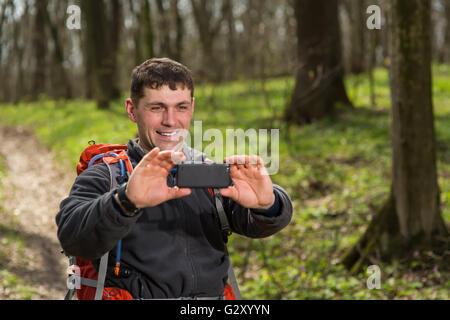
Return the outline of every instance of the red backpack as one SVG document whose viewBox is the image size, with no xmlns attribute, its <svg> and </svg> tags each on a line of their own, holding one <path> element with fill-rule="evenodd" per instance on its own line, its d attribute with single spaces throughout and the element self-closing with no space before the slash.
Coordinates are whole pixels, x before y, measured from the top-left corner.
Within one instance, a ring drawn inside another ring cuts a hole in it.
<svg viewBox="0 0 450 320">
<path fill-rule="evenodd" d="M 128 300 L 133 299 L 132 295 L 126 290 L 115 287 L 104 287 L 109 252 L 101 256 L 98 273 L 90 261 L 82 259 L 78 257 L 69 256 L 69 269 L 68 267 L 69 278 L 67 282 L 69 289 L 66 295 L 65 300 L 72 300 L 76 290 L 78 300 Z M 119 162 L 121 169 L 121 179 L 126 182 L 133 169 L 132 165 L 127 155 L 127 146 L 124 144 L 97 144 L 93 141 L 90 141 L 90 146 L 85 149 L 81 154 L 79 163 L 77 165 L 77 175 L 80 175 L 84 170 L 93 165 L 103 162 L 108 165 Z M 235 300 L 237 293 L 237 298 L 240 299 L 240 294 L 230 260 L 230 266 L 228 272 L 229 279 L 231 284 L 226 284 L 223 294 L 226 300 Z M 229 235 L 228 222 L 216 189 L 208 188 L 215 201 L 223 231 Z M 122 245 L 121 241 L 117 244 L 116 263 L 114 273 L 118 276 L 120 268 L 120 260 Z"/>
</svg>

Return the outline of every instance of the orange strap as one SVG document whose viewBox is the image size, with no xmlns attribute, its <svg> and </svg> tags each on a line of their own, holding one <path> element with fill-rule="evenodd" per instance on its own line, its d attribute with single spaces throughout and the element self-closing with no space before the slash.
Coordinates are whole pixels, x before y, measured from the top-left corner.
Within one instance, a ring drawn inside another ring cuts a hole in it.
<svg viewBox="0 0 450 320">
<path fill-rule="evenodd" d="M 125 161 L 127 171 L 130 173 L 131 173 L 133 169 L 130 161 L 125 151 L 123 149 L 118 155 L 117 157 L 111 156 L 107 156 L 103 157 L 103 160 L 107 163 L 109 164 L 117 162 L 121 159 Z"/>
</svg>

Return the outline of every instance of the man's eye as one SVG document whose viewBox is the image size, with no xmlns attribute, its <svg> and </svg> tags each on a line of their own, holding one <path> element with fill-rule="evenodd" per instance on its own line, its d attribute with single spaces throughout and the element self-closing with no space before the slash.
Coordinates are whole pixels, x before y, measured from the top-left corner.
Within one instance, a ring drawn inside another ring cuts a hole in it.
<svg viewBox="0 0 450 320">
<path fill-rule="evenodd" d="M 162 109 L 162 107 L 160 106 L 151 106 L 150 109 L 152 111 L 161 111 Z"/>
<path fill-rule="evenodd" d="M 188 110 L 188 106 L 182 105 L 178 106 L 179 111 L 180 110 L 184 110 L 182 111 L 187 110 Z"/>
</svg>

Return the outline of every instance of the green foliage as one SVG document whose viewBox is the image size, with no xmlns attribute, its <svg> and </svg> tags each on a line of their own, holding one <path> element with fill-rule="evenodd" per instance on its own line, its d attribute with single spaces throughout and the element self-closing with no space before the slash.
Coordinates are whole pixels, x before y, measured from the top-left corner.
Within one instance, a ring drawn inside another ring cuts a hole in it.
<svg viewBox="0 0 450 320">
<path fill-rule="evenodd" d="M 91 139 L 99 143 L 126 143 L 129 137 L 134 137 L 138 133 L 133 122 L 126 120 L 125 109 L 121 110 L 123 103 L 116 101 L 111 107 L 111 111 L 98 110 L 94 102 L 77 100 L 63 101 L 44 100 L 32 103 L 23 103 L 16 105 L 2 106 L 2 113 L 6 115 L 3 122 L 9 125 L 21 125 L 33 130 L 43 143 L 58 152 L 63 161 L 69 160 L 72 167 L 78 162 L 79 156 Z"/>
<path fill-rule="evenodd" d="M 369 83 L 366 75 L 346 78 L 347 91 L 357 109 L 306 126 L 289 128 L 281 121 L 284 108 L 289 100 L 294 83 L 292 78 L 278 78 L 265 81 L 238 81 L 222 85 L 203 85 L 196 88 L 195 112 L 194 120 L 203 120 L 203 129 L 216 128 L 224 132 L 228 128 L 280 128 L 280 171 L 272 176 L 273 182 L 281 185 L 289 192 L 294 204 L 294 214 L 291 224 L 280 233 L 267 239 L 254 240 L 235 235 L 230 238 L 230 249 L 244 297 L 258 299 L 422 299 L 449 299 L 448 266 L 438 258 L 427 256 L 427 252 L 419 252 L 411 264 L 398 263 L 386 264 L 374 261 L 381 269 L 381 289 L 368 290 L 366 286 L 367 275 L 361 274 L 350 276 L 339 262 L 345 251 L 355 244 L 378 207 L 387 197 L 391 181 L 390 102 L 388 73 L 384 68 L 374 71 L 376 106 L 370 108 Z M 9 125 L 23 125 L 32 128 L 42 141 L 61 155 L 61 159 L 74 168 L 80 153 L 91 139 L 104 143 L 123 143 L 136 135 L 135 125 L 126 118 L 123 102 L 114 103 L 111 111 L 98 111 L 92 101 L 54 101 L 42 100 L 37 103 L 2 106 L 2 122 Z M 450 78 L 450 65 L 438 65 L 433 68 L 433 82 L 435 121 L 438 151 L 438 168 L 442 213 L 446 222 L 450 221 Z"/>
<path fill-rule="evenodd" d="M 0 206 L 0 297 L 8 296 L 11 299 L 20 299 L 24 300 L 31 299 L 35 292 L 31 285 L 27 283 L 22 279 L 18 278 L 16 274 L 7 269 L 11 261 L 13 260 L 20 265 L 26 262 L 24 251 L 26 244 L 26 240 L 23 239 L 17 231 L 18 225 L 18 219 L 13 215 L 5 211 L 3 207 Z M 1 186 L 1 179 L 5 174 L 3 159 L 0 154 L 0 188 Z M 0 204 L 2 199 L 2 195 L 0 191 Z"/>
</svg>

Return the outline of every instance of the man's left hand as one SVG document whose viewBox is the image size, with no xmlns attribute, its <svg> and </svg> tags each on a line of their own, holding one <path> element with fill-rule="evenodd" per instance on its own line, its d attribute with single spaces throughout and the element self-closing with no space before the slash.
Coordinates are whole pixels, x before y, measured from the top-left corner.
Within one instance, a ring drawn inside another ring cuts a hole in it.
<svg viewBox="0 0 450 320">
<path fill-rule="evenodd" d="M 235 155 L 224 159 L 225 162 L 230 164 L 230 174 L 233 181 L 234 185 L 227 188 L 220 189 L 221 195 L 232 199 L 241 205 L 246 208 L 265 210 L 270 208 L 275 203 L 275 196 L 273 190 L 273 185 L 262 160 L 259 156 Z"/>
</svg>

